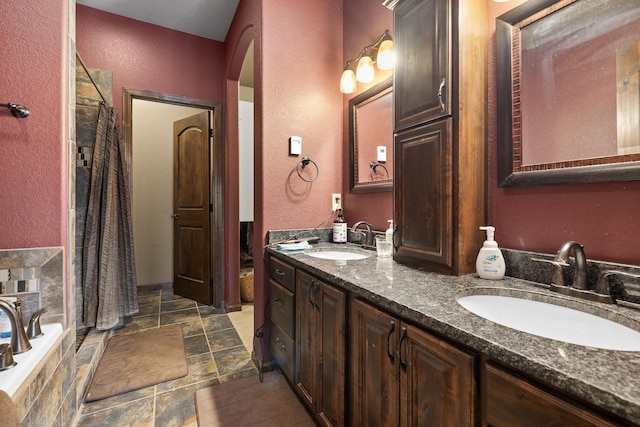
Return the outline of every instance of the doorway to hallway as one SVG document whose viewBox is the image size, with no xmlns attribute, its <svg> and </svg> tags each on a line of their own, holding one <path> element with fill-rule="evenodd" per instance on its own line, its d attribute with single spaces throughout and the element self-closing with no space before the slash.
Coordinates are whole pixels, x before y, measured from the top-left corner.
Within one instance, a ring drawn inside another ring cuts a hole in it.
<svg viewBox="0 0 640 427">
<path fill-rule="evenodd" d="M 131 167 L 134 240 L 139 286 L 153 285 L 166 288 L 174 284 L 174 234 L 173 175 L 174 156 L 173 149 L 173 122 L 203 111 L 212 111 L 213 136 L 210 151 L 210 166 L 206 172 L 210 190 L 210 224 L 211 236 L 207 238 L 211 246 L 210 253 L 203 259 L 211 273 L 209 296 L 200 302 L 221 308 L 224 295 L 223 270 L 222 227 L 215 225 L 222 223 L 222 161 L 221 146 L 222 136 L 220 120 L 222 106 L 216 102 L 129 89 L 125 89 L 123 113 L 127 154 Z"/>
</svg>

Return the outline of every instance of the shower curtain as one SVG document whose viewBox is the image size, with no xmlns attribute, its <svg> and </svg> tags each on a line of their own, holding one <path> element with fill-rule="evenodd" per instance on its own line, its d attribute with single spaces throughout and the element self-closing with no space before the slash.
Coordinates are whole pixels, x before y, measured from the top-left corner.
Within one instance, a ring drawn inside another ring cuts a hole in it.
<svg viewBox="0 0 640 427">
<path fill-rule="evenodd" d="M 136 274 L 133 241 L 131 202 L 129 191 L 129 174 L 124 156 L 124 150 L 118 132 L 115 109 L 102 102 L 99 107 L 97 130 L 92 163 L 88 210 L 86 217 L 83 262 L 84 321 L 86 325 L 102 330 L 109 329 L 125 323 L 123 319 L 138 311 Z"/>
</svg>

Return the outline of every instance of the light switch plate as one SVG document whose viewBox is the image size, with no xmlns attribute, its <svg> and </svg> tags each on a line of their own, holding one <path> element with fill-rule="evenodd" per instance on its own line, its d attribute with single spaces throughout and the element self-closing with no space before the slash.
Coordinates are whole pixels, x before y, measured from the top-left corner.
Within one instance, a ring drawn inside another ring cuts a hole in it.
<svg viewBox="0 0 640 427">
<path fill-rule="evenodd" d="M 387 158 L 386 146 L 377 146 L 377 161 L 381 163 L 386 162 Z"/>
<path fill-rule="evenodd" d="M 289 154 L 292 155 L 300 155 L 301 153 L 301 137 L 299 136 L 291 136 L 289 139 Z"/>
</svg>

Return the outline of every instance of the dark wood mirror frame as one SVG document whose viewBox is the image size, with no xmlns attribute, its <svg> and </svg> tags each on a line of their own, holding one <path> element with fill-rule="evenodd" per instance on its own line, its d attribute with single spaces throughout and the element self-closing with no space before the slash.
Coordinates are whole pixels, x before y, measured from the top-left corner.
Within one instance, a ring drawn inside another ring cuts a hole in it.
<svg viewBox="0 0 640 427">
<path fill-rule="evenodd" d="M 393 77 L 388 78 L 349 100 L 349 133 L 350 155 L 350 187 L 352 193 L 385 192 L 384 191 L 393 191 L 393 178 L 386 179 L 367 181 L 358 180 L 359 172 L 358 161 L 358 143 L 357 116 L 358 108 L 383 96 L 391 93 L 393 89 Z M 390 149 L 387 155 L 388 162 L 393 162 L 393 153 L 391 152 L 393 145 L 393 117 L 390 115 L 389 120 L 391 130 L 389 134 L 389 145 Z M 393 176 L 392 171 L 385 168 L 390 176 Z"/>
<path fill-rule="evenodd" d="M 514 150 L 518 151 L 519 147 L 514 146 L 514 138 L 520 131 L 520 114 L 519 107 L 513 98 L 518 99 L 519 77 L 519 61 L 514 61 L 514 58 L 519 58 L 519 43 L 514 42 L 514 33 L 520 30 L 515 25 L 564 0 L 531 0 L 496 18 L 496 60 L 497 102 L 498 183 L 499 187 L 556 184 L 564 184 L 640 180 L 640 162 L 637 154 L 621 156 L 615 156 L 615 163 L 605 163 L 608 158 L 560 162 L 548 165 L 537 165 L 539 170 L 526 170 L 514 166 Z"/>
</svg>

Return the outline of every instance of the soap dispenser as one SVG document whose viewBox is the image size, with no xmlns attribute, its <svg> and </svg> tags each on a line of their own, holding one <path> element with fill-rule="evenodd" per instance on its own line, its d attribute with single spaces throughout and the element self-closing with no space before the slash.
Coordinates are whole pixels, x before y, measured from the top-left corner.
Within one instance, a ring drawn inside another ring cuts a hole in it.
<svg viewBox="0 0 640 427">
<path fill-rule="evenodd" d="M 497 280 L 503 279 L 505 272 L 505 264 L 503 256 L 494 237 L 495 228 L 492 226 L 480 226 L 479 228 L 486 231 L 486 239 L 483 244 L 483 246 L 480 250 L 476 262 L 476 269 L 479 276 L 484 279 Z"/>
<path fill-rule="evenodd" d="M 338 215 L 333 224 L 333 243 L 347 243 L 347 222 L 344 217 L 342 213 L 342 209 L 338 209 Z"/>
<path fill-rule="evenodd" d="M 385 239 L 388 243 L 389 242 L 393 243 L 394 225 L 394 221 L 392 220 L 388 220 L 389 226 L 385 233 Z"/>
</svg>

